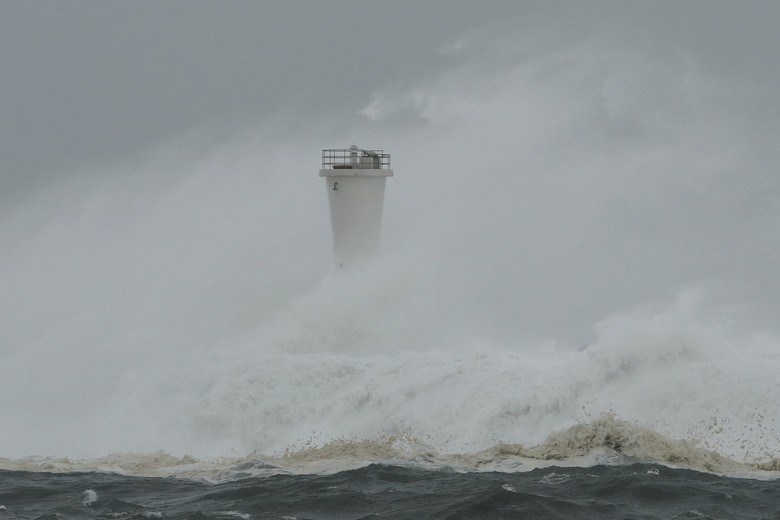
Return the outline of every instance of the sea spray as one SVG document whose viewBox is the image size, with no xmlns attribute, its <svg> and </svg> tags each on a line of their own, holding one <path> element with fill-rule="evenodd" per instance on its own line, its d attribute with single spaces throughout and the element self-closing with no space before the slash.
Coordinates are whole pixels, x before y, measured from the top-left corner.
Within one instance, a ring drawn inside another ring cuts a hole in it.
<svg viewBox="0 0 780 520">
<path fill-rule="evenodd" d="M 780 461 L 776 459 L 757 463 L 740 462 L 703 448 L 693 439 L 673 439 L 640 425 L 608 415 L 552 433 L 541 444 L 503 443 L 473 453 L 451 453 L 441 452 L 407 432 L 364 439 L 354 438 L 335 439 L 321 445 L 310 444 L 287 449 L 277 454 L 254 452 L 240 457 L 195 459 L 191 457 L 177 458 L 165 453 L 147 454 L 119 454 L 87 460 L 77 460 L 40 457 L 17 459 L 0 459 L 0 470 L 68 473 L 77 472 L 109 472 L 132 476 L 163 477 L 171 476 L 215 483 L 249 477 L 291 474 L 330 474 L 377 464 L 391 465 L 430 470 L 468 472 L 525 472 L 548 467 L 588 467 L 596 465 L 622 466 L 638 463 L 656 464 L 705 472 L 763 479 L 780 478 Z M 84 502 L 97 499 L 88 491 L 84 492 Z"/>
</svg>

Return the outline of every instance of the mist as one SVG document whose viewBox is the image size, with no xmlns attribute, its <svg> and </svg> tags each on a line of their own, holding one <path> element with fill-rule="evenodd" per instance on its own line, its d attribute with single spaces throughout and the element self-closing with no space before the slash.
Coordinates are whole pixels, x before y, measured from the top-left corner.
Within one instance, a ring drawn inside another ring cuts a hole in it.
<svg viewBox="0 0 780 520">
<path fill-rule="evenodd" d="M 637 413 L 628 396 L 641 394 L 646 381 L 611 402 L 593 372 L 610 377 L 617 359 L 633 359 L 653 374 L 675 360 L 706 359 L 702 374 L 737 341 L 751 353 L 773 353 L 777 343 L 780 181 L 777 171 L 777 78 L 767 71 L 760 30 L 731 47 L 732 60 L 706 43 L 721 40 L 704 30 L 654 18 L 650 6 L 587 13 L 557 4 L 549 9 L 529 5 L 522 16 L 465 28 L 425 49 L 435 67 L 417 61 L 398 75 L 350 91 L 348 102 L 302 114 L 293 95 L 278 108 L 227 124 L 207 118 L 108 159 L 97 153 L 89 166 L 53 167 L 2 207 L 0 235 L 0 404 L 4 425 L 0 438 L 4 456 L 47 454 L 90 456 L 125 450 L 218 454 L 282 448 L 320 429 L 323 439 L 402 429 L 401 423 L 379 424 L 334 409 L 307 422 L 307 410 L 294 407 L 335 389 L 326 381 L 349 379 L 346 402 L 366 397 L 357 387 L 402 394 L 404 382 L 390 376 L 411 360 L 446 379 L 452 366 L 436 369 L 439 359 L 453 357 L 458 373 L 474 368 L 473 388 L 482 388 L 497 376 L 496 358 L 514 367 L 532 365 L 539 375 L 524 383 L 536 400 L 519 425 L 500 422 L 523 406 L 511 399 L 484 409 L 480 427 L 466 428 L 454 418 L 438 438 L 424 420 L 425 404 L 412 397 L 401 415 L 445 445 L 467 450 L 521 430 L 530 439 L 571 423 L 583 401 Z M 334 273 L 325 185 L 318 176 L 320 149 L 351 145 L 389 151 L 395 176 L 387 181 L 381 257 L 356 273 Z M 571 373 L 593 343 L 602 347 L 589 360 L 596 368 L 553 396 L 537 392 L 547 378 Z M 752 4 L 732 20 L 736 28 L 764 27 Z M 701 15 L 733 38 L 726 20 L 732 8 L 717 8 Z M 665 421 L 649 412 L 641 420 L 677 432 L 681 413 Z M 463 395 L 459 406 L 485 407 L 479 399 Z M 686 4 L 680 16 L 691 16 L 706 4 Z M 662 349 L 637 340 L 657 333 Z M 426 377 L 423 369 L 403 373 L 416 382 Z M 429 390 L 443 402 L 449 385 Z M 703 418 L 715 404 L 701 396 Z M 501 399 L 486 389 L 485 400 Z"/>
</svg>

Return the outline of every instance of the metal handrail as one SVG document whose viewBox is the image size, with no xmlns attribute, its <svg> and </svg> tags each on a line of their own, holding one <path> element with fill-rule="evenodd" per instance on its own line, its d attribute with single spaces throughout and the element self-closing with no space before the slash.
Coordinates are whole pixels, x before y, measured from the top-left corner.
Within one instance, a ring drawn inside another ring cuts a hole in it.
<svg viewBox="0 0 780 520">
<path fill-rule="evenodd" d="M 390 169 L 390 154 L 384 153 L 384 150 L 366 150 L 354 147 L 346 149 L 322 149 L 322 169 Z"/>
</svg>

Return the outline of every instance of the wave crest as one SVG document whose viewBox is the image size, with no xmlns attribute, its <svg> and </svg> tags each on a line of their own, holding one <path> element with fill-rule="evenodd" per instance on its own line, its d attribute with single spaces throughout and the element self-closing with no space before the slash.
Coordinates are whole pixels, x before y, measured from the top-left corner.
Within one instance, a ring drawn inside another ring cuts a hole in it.
<svg viewBox="0 0 780 520">
<path fill-rule="evenodd" d="M 460 472 L 520 472 L 553 466 L 584 467 L 599 465 L 626 465 L 641 462 L 712 473 L 764 479 L 780 479 L 780 459 L 775 458 L 760 462 L 739 462 L 717 452 L 701 447 L 696 439 L 673 439 L 649 428 L 620 419 L 611 414 L 550 434 L 544 442 L 528 447 L 520 443 L 499 443 L 487 449 L 471 453 L 441 453 L 408 432 L 365 439 L 336 439 L 318 446 L 312 443 L 288 448 L 277 454 L 251 453 L 243 457 L 231 458 L 197 459 L 189 456 L 177 457 L 162 452 L 147 454 L 116 454 L 91 460 L 71 460 L 67 458 L 31 457 L 20 459 L 0 459 L 0 469 L 47 472 L 101 471 L 137 476 L 174 477 L 217 482 L 255 476 L 268 476 L 278 474 L 326 474 L 355 469 L 372 464 L 381 464 Z"/>
</svg>

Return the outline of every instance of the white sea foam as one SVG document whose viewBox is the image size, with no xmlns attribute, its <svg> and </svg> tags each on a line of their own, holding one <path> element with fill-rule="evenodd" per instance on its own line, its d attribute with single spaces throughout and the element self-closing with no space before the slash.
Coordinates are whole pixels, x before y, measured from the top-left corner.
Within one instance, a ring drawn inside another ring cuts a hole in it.
<svg viewBox="0 0 780 520">
<path fill-rule="evenodd" d="M 83 440 L 99 449 L 78 458 L 96 457 L 90 467 L 132 474 L 180 474 L 214 479 L 288 471 L 328 472 L 380 460 L 434 467 L 451 465 L 465 469 L 523 470 L 557 461 L 584 465 L 633 459 L 721 472 L 776 469 L 780 451 L 780 412 L 773 399 L 780 391 L 777 375 L 780 347 L 774 335 L 746 334 L 729 326 L 717 309 L 707 308 L 696 291 L 684 291 L 669 305 L 614 314 L 596 323 L 594 341 L 578 350 L 548 342 L 501 346 L 477 340 L 454 342 L 448 350 L 421 345 L 414 313 L 392 311 L 414 295 L 376 276 L 387 265 L 382 264 L 348 277 L 330 277 L 265 324 L 254 337 L 228 348 L 207 352 L 159 355 L 153 364 L 127 366 L 116 376 L 114 394 L 99 397 L 104 405 L 84 410 L 89 436 L 73 436 L 73 430 L 57 441 L 76 457 Z M 3 430 L 5 445 L 47 454 L 45 430 L 33 429 L 31 435 L 16 435 L 24 423 L 11 423 Z M 66 471 L 74 469 L 69 458 L 24 458 L 21 467 Z M 251 452 L 270 466 L 237 467 L 252 460 Z M 125 451 L 149 455 L 102 455 L 120 446 Z M 3 467 L 19 466 L 4 459 Z"/>
<path fill-rule="evenodd" d="M 305 345 L 309 335 L 326 335 L 328 320 L 310 322 L 302 337 L 291 336 L 286 317 L 280 329 L 268 329 L 270 348 L 254 348 L 252 341 L 240 348 L 159 360 L 153 371 L 146 367 L 131 369 L 117 383 L 132 392 L 100 414 L 104 423 L 94 425 L 91 435 L 149 455 L 113 455 L 84 461 L 48 457 L 2 460 L 2 466 L 61 471 L 89 468 L 133 474 L 172 474 L 216 480 L 244 475 L 284 472 L 329 472 L 379 461 L 434 467 L 450 466 L 466 470 L 524 470 L 556 463 L 583 465 L 638 460 L 724 473 L 777 470 L 780 416 L 773 397 L 779 392 L 777 375 L 778 343 L 772 336 L 733 334 L 701 308 L 694 294 L 686 292 L 667 308 L 638 310 L 609 317 L 596 325 L 597 338 L 585 348 L 573 349 L 544 344 L 513 349 L 475 344 L 471 349 L 435 350 L 400 350 L 388 355 L 358 350 L 386 339 L 383 332 L 352 325 L 352 345 L 331 344 L 328 353 L 286 351 L 287 344 Z M 158 446 L 176 447 L 172 453 L 155 453 Z M 315 291 L 306 297 L 318 302 L 323 295 Z M 294 313 L 311 305 L 304 301 Z"/>
<path fill-rule="evenodd" d="M 88 489 L 83 491 L 81 495 L 82 499 L 82 504 L 86 506 L 91 506 L 96 502 L 98 497 L 96 492 L 92 489 Z"/>
<path fill-rule="evenodd" d="M 248 520 L 252 517 L 248 514 L 242 513 L 235 511 L 229 510 L 231 511 L 220 511 L 216 513 L 218 514 L 231 517 L 235 517 L 240 518 L 244 520 Z"/>
</svg>

